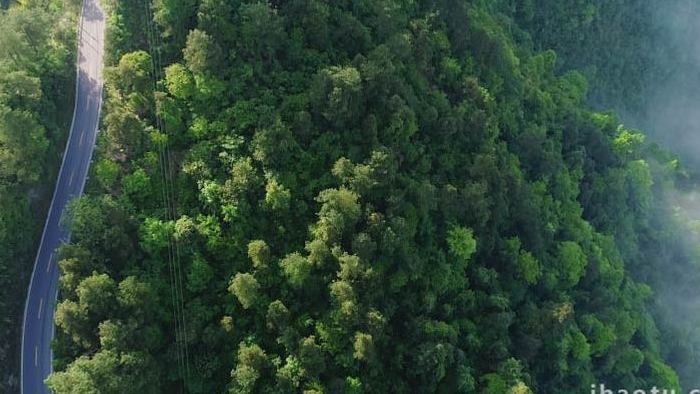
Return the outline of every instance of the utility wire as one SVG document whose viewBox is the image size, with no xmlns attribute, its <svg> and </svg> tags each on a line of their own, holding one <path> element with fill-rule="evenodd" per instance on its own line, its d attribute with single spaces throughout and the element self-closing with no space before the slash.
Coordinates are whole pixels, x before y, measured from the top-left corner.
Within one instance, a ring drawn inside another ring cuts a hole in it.
<svg viewBox="0 0 700 394">
<path fill-rule="evenodd" d="M 183 358 L 181 354 L 180 334 L 181 328 L 179 313 L 179 304 L 177 290 L 175 284 L 174 263 L 172 242 L 169 236 L 168 243 L 168 262 L 170 278 L 171 295 L 172 299 L 175 328 L 176 355 L 179 371 L 183 371 Z M 159 162 L 161 169 L 162 180 L 161 186 L 164 210 L 165 208 L 166 219 L 170 220 L 170 204 L 168 200 L 169 195 L 167 191 L 167 173 L 165 165 L 165 153 L 161 143 L 158 144 L 159 154 Z M 147 37 L 149 45 L 149 52 L 153 53 L 153 45 L 154 41 L 153 34 L 150 23 L 147 22 L 150 17 L 149 10 L 149 5 L 144 0 L 144 7 L 146 11 L 146 15 Z M 157 83 L 158 79 L 156 76 L 158 68 L 154 56 L 151 56 L 151 60 L 153 71 L 152 75 L 154 87 L 154 93 L 157 89 Z M 158 131 L 162 131 L 161 118 L 156 114 L 155 118 Z"/>
<path fill-rule="evenodd" d="M 186 385 L 189 374 L 189 357 L 187 347 L 186 326 L 184 320 L 184 294 L 182 288 L 182 282 L 179 245 L 173 246 L 178 241 L 169 233 L 168 242 L 168 262 L 175 328 L 176 356 L 180 373 Z M 157 110 L 154 112 L 157 130 L 166 137 L 165 142 L 159 141 L 158 146 L 162 180 L 161 190 L 166 217 L 169 221 L 173 221 L 175 217 L 174 196 L 172 189 L 172 173 L 170 167 L 170 156 L 167 130 Z M 158 92 L 158 82 L 162 77 L 161 71 L 160 42 L 159 35 L 154 27 L 151 6 L 148 0 L 144 0 L 147 38 L 153 71 L 152 75 L 154 92 Z M 177 261 L 175 256 L 177 253 Z"/>
<path fill-rule="evenodd" d="M 174 240 L 175 252 L 175 280 L 180 296 L 181 341 L 184 349 L 185 372 L 185 376 L 188 377 L 190 372 L 187 330 L 187 321 L 185 313 L 182 266 L 181 261 L 181 254 L 179 241 L 176 237 Z M 170 182 L 170 187 L 165 189 L 170 191 L 170 202 L 171 216 L 173 220 L 178 216 L 175 202 L 176 198 L 174 194 L 173 179 L 173 174 L 169 144 L 165 143 L 166 156 L 166 168 Z M 162 67 L 161 49 L 163 46 L 161 35 L 157 33 L 157 28 L 154 23 L 152 9 L 150 9 L 149 20 L 154 37 L 156 41 L 156 48 L 155 57 L 158 65 L 156 77 L 159 81 L 163 77 L 161 73 Z M 168 136 L 166 125 L 162 122 L 163 131 L 166 136 Z"/>
</svg>

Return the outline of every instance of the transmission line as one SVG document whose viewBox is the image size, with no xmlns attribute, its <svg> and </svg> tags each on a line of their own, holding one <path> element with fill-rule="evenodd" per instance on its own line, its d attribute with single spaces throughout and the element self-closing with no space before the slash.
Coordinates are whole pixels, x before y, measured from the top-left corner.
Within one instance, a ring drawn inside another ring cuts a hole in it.
<svg viewBox="0 0 700 394">
<path fill-rule="evenodd" d="M 180 253 L 180 248 L 176 238 L 172 234 L 168 234 L 168 262 L 175 328 L 176 356 L 180 373 L 186 384 L 189 374 L 189 358 L 186 323 L 185 318 L 184 295 L 182 283 L 182 273 Z M 159 159 L 162 178 L 162 184 L 161 188 L 163 202 L 167 221 L 174 222 L 176 216 L 175 201 L 172 184 L 173 175 L 170 162 L 169 135 L 165 124 L 156 110 L 154 112 L 156 126 L 159 132 L 165 137 L 165 141 L 158 141 Z M 149 0 L 144 0 L 147 40 L 151 57 L 152 73 L 154 96 L 158 89 L 158 81 L 162 79 L 162 63 L 160 51 L 161 42 L 159 33 L 154 25 L 151 6 Z"/>
</svg>

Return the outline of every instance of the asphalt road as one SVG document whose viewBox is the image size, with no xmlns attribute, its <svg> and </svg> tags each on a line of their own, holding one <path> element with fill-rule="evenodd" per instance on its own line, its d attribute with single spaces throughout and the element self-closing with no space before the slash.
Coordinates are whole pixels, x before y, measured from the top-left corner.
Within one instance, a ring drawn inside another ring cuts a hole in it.
<svg viewBox="0 0 700 394">
<path fill-rule="evenodd" d="M 73 120 L 56 186 L 39 247 L 28 291 L 23 322 L 21 357 L 21 390 L 23 394 L 50 393 L 44 382 L 52 370 L 52 354 L 50 345 L 54 334 L 54 312 L 58 291 L 59 270 L 57 266 L 56 249 L 63 242 L 67 242 L 70 236 L 68 232 L 60 226 L 61 217 L 69 200 L 82 194 L 88 172 L 95 143 L 102 100 L 103 83 L 102 78 L 105 18 L 99 0 L 84 0 L 79 27 L 76 95 Z"/>
</svg>

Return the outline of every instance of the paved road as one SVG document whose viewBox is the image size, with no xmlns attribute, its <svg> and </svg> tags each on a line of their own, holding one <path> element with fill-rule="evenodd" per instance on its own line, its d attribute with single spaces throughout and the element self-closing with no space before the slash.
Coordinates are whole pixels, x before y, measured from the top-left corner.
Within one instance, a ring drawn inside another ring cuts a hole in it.
<svg viewBox="0 0 700 394">
<path fill-rule="evenodd" d="M 47 217 L 29 287 L 23 320 L 23 326 L 21 356 L 21 389 L 23 394 L 49 393 L 44 381 L 52 370 L 52 354 L 50 346 L 54 333 L 54 311 L 57 297 L 59 272 L 55 251 L 58 246 L 69 239 L 69 235 L 60 225 L 60 219 L 68 201 L 72 198 L 81 194 L 85 183 L 94 147 L 102 100 L 102 75 L 105 19 L 99 0 L 84 0 L 79 29 L 78 62 L 75 105 L 72 125 L 52 201 Z"/>
</svg>

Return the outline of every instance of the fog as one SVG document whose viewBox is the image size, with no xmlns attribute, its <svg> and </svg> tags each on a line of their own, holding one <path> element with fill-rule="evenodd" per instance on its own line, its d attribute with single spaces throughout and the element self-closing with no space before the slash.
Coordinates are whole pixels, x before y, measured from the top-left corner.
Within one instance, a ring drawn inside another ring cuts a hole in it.
<svg viewBox="0 0 700 394">
<path fill-rule="evenodd" d="M 672 342 L 663 344 L 662 353 L 679 373 L 682 385 L 687 389 L 700 388 L 700 312 L 700 190 L 669 192 L 661 202 L 667 206 L 657 208 L 666 212 L 665 223 L 658 223 L 659 227 L 666 226 L 664 230 L 672 230 L 666 236 L 663 250 L 653 256 L 660 261 L 655 265 L 658 269 L 651 282 L 655 295 L 653 299 L 657 325 L 667 338 L 673 338 Z"/>
<path fill-rule="evenodd" d="M 652 138 L 673 149 L 692 170 L 700 166 L 700 2 L 691 0 L 677 0 L 673 1 L 648 2 L 652 10 L 652 28 L 655 33 L 652 47 L 659 53 L 653 57 L 658 63 L 648 65 L 649 83 L 645 88 L 648 99 L 646 103 L 645 110 L 640 119 L 633 115 L 627 114 L 631 121 L 646 129 Z"/>
<path fill-rule="evenodd" d="M 646 48 L 653 48 L 653 63 L 643 65 L 647 77 L 643 86 L 644 102 L 640 113 L 622 113 L 621 117 L 624 122 L 644 130 L 652 141 L 657 142 L 678 154 L 683 164 L 691 175 L 691 185 L 696 184 L 700 170 L 700 1 L 694 0 L 647 1 L 650 12 L 651 43 Z M 678 233 L 668 235 L 668 250 L 660 258 L 667 264 L 654 286 L 656 304 L 660 329 L 672 333 L 677 342 L 662 350 L 680 372 L 684 388 L 700 388 L 700 295 L 700 187 L 687 185 L 684 189 L 669 192 L 658 209 L 665 210 L 670 224 Z"/>
</svg>

